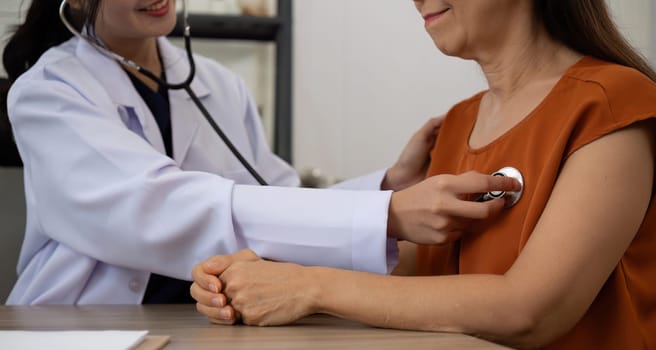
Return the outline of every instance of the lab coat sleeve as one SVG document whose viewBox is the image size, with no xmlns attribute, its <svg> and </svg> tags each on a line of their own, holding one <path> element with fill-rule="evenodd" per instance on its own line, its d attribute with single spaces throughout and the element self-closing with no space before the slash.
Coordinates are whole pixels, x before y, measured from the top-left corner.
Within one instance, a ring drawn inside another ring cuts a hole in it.
<svg viewBox="0 0 656 350">
<path fill-rule="evenodd" d="M 278 187 L 257 188 L 259 187 L 236 185 L 234 191 L 233 204 L 237 237 L 245 242 L 249 242 L 249 246 L 260 255 L 272 260 L 289 261 L 305 265 L 323 265 L 379 273 L 388 273 L 396 262 L 395 241 L 386 240 L 386 225 L 390 192 L 307 189 L 296 189 L 292 191 Z"/>
<path fill-rule="evenodd" d="M 380 170 L 366 175 L 343 181 L 332 186 L 329 188 L 336 189 L 343 189 L 366 190 L 380 190 L 382 182 L 386 174 L 387 169 L 383 170 Z"/>
<path fill-rule="evenodd" d="M 336 184 L 330 187 L 332 189 L 367 190 L 380 190 L 383 181 L 387 171 L 387 169 L 382 169 L 369 174 L 344 181 Z M 398 264 L 398 240 L 393 238 L 388 238 L 386 242 L 386 249 L 388 273 L 391 273 L 392 269 Z"/>
</svg>

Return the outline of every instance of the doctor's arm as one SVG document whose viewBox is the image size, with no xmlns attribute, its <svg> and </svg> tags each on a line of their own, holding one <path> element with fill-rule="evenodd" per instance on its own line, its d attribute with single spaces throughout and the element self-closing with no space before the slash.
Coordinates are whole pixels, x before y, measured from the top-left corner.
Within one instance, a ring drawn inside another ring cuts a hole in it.
<svg viewBox="0 0 656 350">
<path fill-rule="evenodd" d="M 651 197 L 654 172 L 654 141 L 647 124 L 643 123 L 610 134 L 581 148 L 570 156 L 564 165 L 545 210 L 520 256 L 505 275 L 470 275 L 419 277 L 384 276 L 317 267 L 310 268 L 262 261 L 238 262 L 232 264 L 220 277 L 234 307 L 248 324 L 270 325 L 290 322 L 312 313 L 326 313 L 381 327 L 467 333 L 515 346 L 538 347 L 547 344 L 571 329 L 586 312 L 640 227 Z M 213 319 L 217 316 L 205 294 L 195 294 L 199 289 L 195 284 L 191 293 L 199 302 L 199 310 Z M 206 281 L 196 280 L 196 284 L 201 285 Z"/>
</svg>

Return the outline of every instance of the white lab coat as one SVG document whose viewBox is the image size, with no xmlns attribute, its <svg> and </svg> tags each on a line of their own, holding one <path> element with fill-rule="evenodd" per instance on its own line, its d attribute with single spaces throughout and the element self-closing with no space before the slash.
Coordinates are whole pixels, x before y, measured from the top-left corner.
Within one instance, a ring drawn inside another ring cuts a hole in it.
<svg viewBox="0 0 656 350">
<path fill-rule="evenodd" d="M 15 82 L 8 96 L 9 113 L 24 166 L 27 213 L 26 233 L 18 264 L 19 279 L 8 299 L 7 304 L 137 304 L 141 302 L 151 272 L 189 281 L 193 265 L 211 256 L 234 252 L 247 247 L 266 258 L 308 265 L 320 265 L 382 273 L 388 272 L 395 259 L 394 242 L 385 237 L 390 192 L 378 191 L 382 172 L 344 184 L 372 191 L 299 189 L 279 186 L 297 186 L 299 181 L 293 169 L 273 154 L 268 148 L 254 104 L 242 80 L 212 60 L 196 56 L 197 72 L 192 87 L 214 118 L 243 154 L 273 187 L 260 187 L 215 134 L 184 91 L 170 91 L 170 101 L 174 160 L 166 156 L 158 125 L 121 66 L 82 40 L 74 38 L 43 55 L 39 62 Z M 164 38 L 159 38 L 160 49 L 169 82 L 185 80 L 189 68 L 184 51 L 174 47 Z"/>
</svg>

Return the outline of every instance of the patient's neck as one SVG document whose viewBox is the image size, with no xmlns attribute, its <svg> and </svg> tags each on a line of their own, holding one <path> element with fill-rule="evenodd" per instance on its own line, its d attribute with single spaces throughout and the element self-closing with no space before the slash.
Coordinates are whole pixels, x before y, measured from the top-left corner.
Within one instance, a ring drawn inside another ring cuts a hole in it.
<svg viewBox="0 0 656 350">
<path fill-rule="evenodd" d="M 554 41 L 545 33 L 538 33 L 532 35 L 528 34 L 522 38 L 520 42 L 500 48 L 497 52 L 492 52 L 479 61 L 487 80 L 490 89 L 489 94 L 500 102 L 511 100 L 517 93 L 525 88 L 534 84 L 542 85 L 555 83 L 571 65 L 580 59 L 581 55 L 559 43 Z"/>
<path fill-rule="evenodd" d="M 516 125 L 534 110 L 549 93 L 567 69 L 580 59 L 580 55 L 564 46 L 554 42 L 544 35 L 503 49 L 487 56 L 488 60 L 479 60 L 491 88 L 483 97 L 480 104 L 477 119 L 469 140 L 470 147 L 477 148 L 483 147 L 499 137 Z"/>
</svg>

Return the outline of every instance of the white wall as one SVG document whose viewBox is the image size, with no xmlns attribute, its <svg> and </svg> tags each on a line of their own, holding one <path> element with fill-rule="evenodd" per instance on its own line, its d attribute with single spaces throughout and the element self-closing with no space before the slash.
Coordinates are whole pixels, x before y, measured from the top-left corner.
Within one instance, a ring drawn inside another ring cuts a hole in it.
<svg viewBox="0 0 656 350">
<path fill-rule="evenodd" d="M 419 127 L 426 118 L 446 112 L 454 103 L 477 92 L 485 86 L 482 75 L 474 65 L 455 58 L 448 58 L 438 52 L 427 35 L 411 1 L 385 0 L 304 0 L 294 2 L 296 15 L 295 40 L 294 160 L 296 168 L 317 167 L 330 176 L 345 178 L 390 165 L 395 159 L 412 132 Z M 656 63 L 656 27 L 652 18 L 656 18 L 656 9 L 653 0 L 608 0 L 619 24 L 635 46 L 640 49 Z"/>
<path fill-rule="evenodd" d="M 440 55 L 423 28 L 423 23 L 410 1 L 384 0 L 303 0 L 294 3 L 296 12 L 295 43 L 295 99 L 294 156 L 296 168 L 318 167 L 331 176 L 348 177 L 388 165 L 395 159 L 408 137 L 429 117 L 446 112 L 450 106 L 484 87 L 482 75 L 475 65 Z"/>
<path fill-rule="evenodd" d="M 653 19 L 656 18 L 656 5 L 653 0 L 607 0 L 613 13 L 615 21 L 622 31 L 628 38 L 634 47 L 642 52 L 652 63 L 656 67 L 656 24 Z"/>
</svg>

